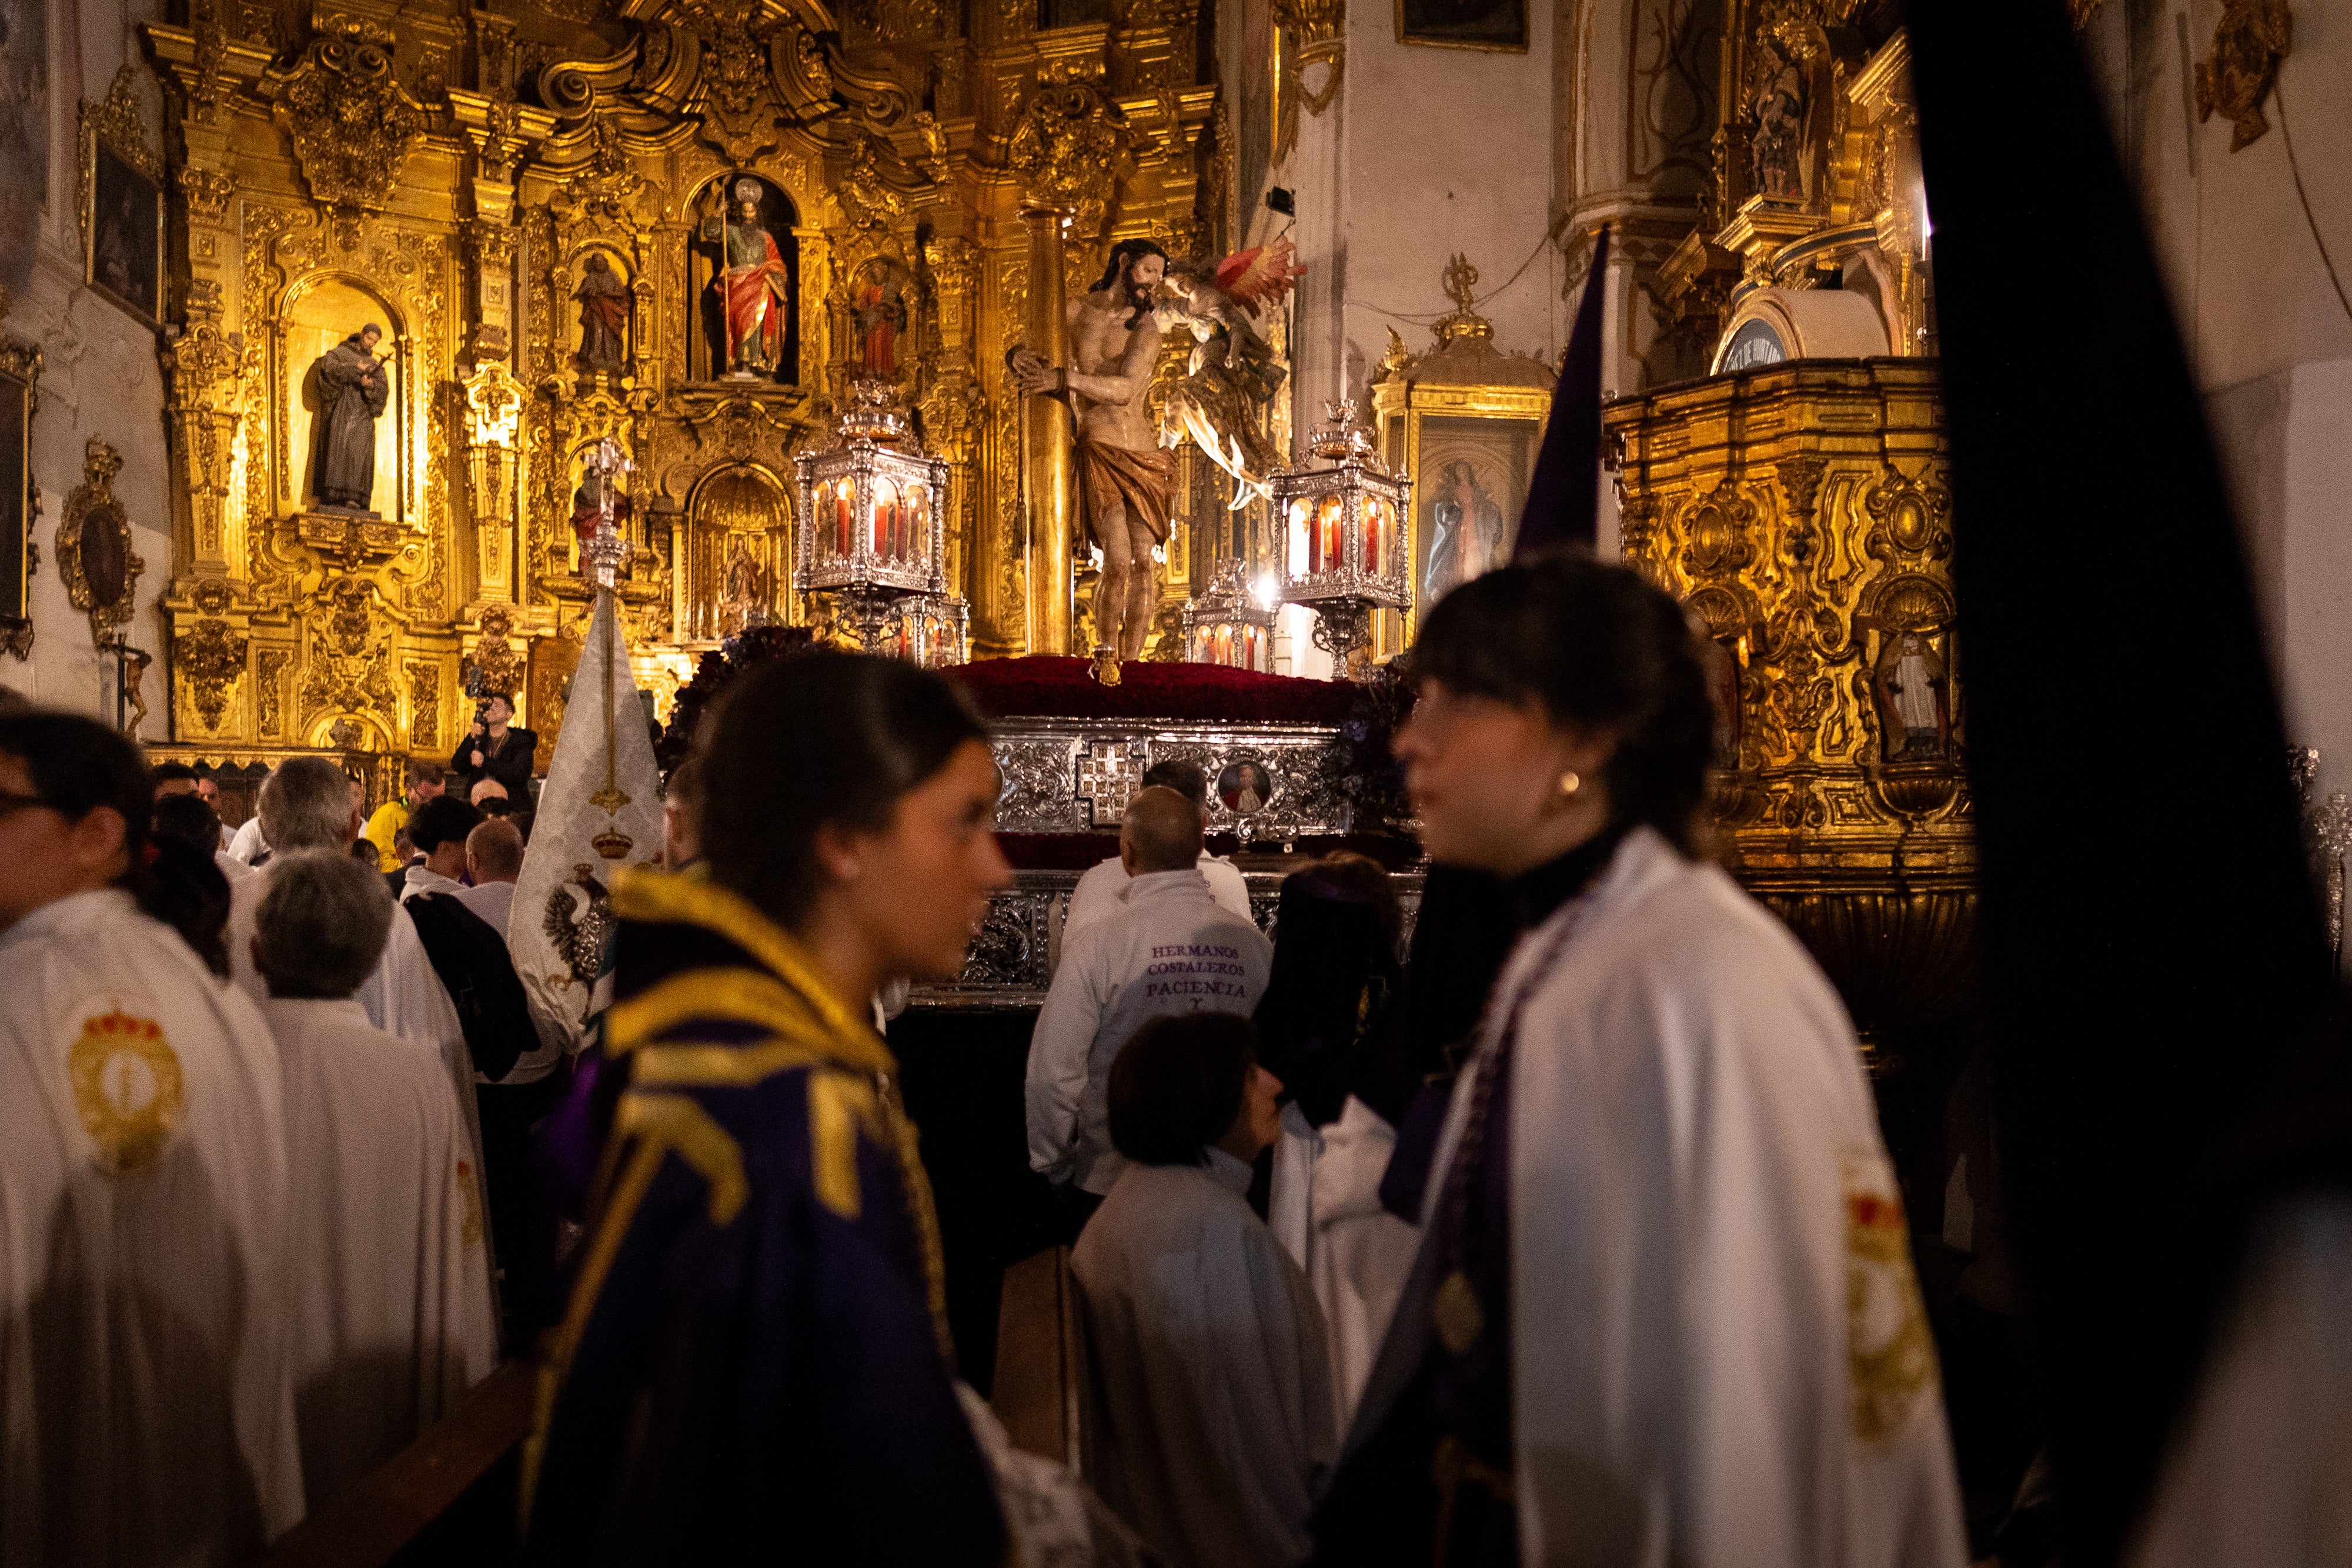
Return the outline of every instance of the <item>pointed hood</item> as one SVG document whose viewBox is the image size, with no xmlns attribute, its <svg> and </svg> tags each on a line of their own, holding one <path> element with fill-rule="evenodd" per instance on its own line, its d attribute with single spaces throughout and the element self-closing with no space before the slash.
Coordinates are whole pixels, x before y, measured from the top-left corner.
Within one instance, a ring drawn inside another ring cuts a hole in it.
<svg viewBox="0 0 2352 1568">
<path fill-rule="evenodd" d="M 2068 1560 L 2087 1568 L 2111 1562 L 2145 1493 L 2199 1350 L 2229 1239 L 2195 1171 L 2301 1035 L 2326 989 L 2326 959 L 2261 632 L 2212 445 L 2141 222 L 2060 0 L 2032 0 L 2006 9 L 1997 27 L 1969 0 L 1913 0 L 1908 8 L 1953 456 L 1959 624 L 1971 699 L 1969 768 L 1978 812 L 1990 1043 L 2006 1176 L 2050 1384 L 2054 1459 Z M 2095 286 L 2068 290 L 2019 257 L 2021 235 Z"/>
<path fill-rule="evenodd" d="M 542 1041 L 575 1051 L 586 1043 L 591 1020 L 608 1000 L 610 957 L 605 940 L 614 924 L 609 894 L 620 869 L 656 860 L 662 850 L 661 782 L 612 592 L 601 593 L 572 681 L 513 900 L 507 936 L 518 974 L 522 979 Z"/>
<path fill-rule="evenodd" d="M 1520 563 L 1557 545 L 1577 545 L 1590 551 L 1597 543 L 1601 445 L 1602 334 L 1611 232 L 1604 226 L 1598 234 L 1537 463 L 1531 479 L 1513 554 Z"/>
</svg>

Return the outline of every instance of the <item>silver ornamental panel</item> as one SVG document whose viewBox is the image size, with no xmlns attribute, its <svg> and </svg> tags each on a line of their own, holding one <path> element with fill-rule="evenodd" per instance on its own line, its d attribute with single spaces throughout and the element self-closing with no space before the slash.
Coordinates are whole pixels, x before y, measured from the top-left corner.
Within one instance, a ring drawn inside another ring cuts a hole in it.
<svg viewBox="0 0 2352 1568">
<path fill-rule="evenodd" d="M 1059 936 L 1080 871 L 1025 871 L 1015 873 L 1015 886 L 995 894 L 961 972 L 953 982 L 914 988 L 910 1007 L 970 1010 L 1033 1009 L 1043 1005 L 1059 955 Z M 1275 936 L 1281 886 L 1287 871 L 1244 872 L 1253 918 L 1270 938 Z M 1418 916 L 1424 878 L 1415 871 L 1391 874 L 1402 912 L 1405 942 L 1409 945 Z"/>
<path fill-rule="evenodd" d="M 1083 721 L 1058 719 L 1009 719 L 992 726 L 992 741 L 1003 780 L 997 827 L 1007 832 L 1081 832 L 1115 828 L 1144 771 L 1161 761 L 1184 760 L 1201 766 L 1212 784 L 1207 829 L 1257 842 L 1351 832 L 1352 805 L 1339 788 L 1339 729 L 1330 726 L 1291 724 L 1235 725 L 1176 721 Z"/>
</svg>

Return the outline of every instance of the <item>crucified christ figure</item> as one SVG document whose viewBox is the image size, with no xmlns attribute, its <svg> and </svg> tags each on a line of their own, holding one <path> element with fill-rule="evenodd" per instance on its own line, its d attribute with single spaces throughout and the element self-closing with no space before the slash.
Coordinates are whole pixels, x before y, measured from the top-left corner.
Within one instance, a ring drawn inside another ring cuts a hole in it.
<svg viewBox="0 0 2352 1568">
<path fill-rule="evenodd" d="M 1102 674 L 1105 661 L 1139 658 L 1158 604 L 1159 582 L 1151 550 L 1169 538 L 1171 497 L 1178 471 L 1175 455 L 1158 445 L 1146 398 L 1162 338 L 1152 310 L 1153 291 L 1166 272 L 1166 252 L 1149 240 L 1129 239 L 1113 246 L 1106 272 L 1093 290 L 1066 307 L 1071 365 L 1056 368 L 1024 345 L 1013 350 L 1011 368 L 1024 394 L 1067 398 L 1076 421 L 1075 487 L 1087 534 L 1103 558 L 1094 600 L 1097 677 L 1116 682 L 1116 664 Z"/>
</svg>

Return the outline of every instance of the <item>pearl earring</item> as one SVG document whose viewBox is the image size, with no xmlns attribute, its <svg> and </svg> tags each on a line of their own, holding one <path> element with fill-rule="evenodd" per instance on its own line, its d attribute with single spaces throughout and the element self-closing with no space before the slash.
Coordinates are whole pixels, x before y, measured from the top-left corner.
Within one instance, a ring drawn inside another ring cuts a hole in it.
<svg viewBox="0 0 2352 1568">
<path fill-rule="evenodd" d="M 1565 770 L 1559 777 L 1558 783 L 1558 791 L 1563 799 L 1573 796 L 1580 789 L 1581 781 L 1580 775 L 1573 770 Z"/>
</svg>

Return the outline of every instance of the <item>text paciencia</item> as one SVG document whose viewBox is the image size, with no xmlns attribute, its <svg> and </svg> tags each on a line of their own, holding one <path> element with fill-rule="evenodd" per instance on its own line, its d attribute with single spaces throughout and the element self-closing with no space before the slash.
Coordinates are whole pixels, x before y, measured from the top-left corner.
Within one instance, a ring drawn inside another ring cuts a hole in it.
<svg viewBox="0 0 2352 1568">
<path fill-rule="evenodd" d="M 1151 962 L 1144 968 L 1148 998 L 1193 997 L 1202 998 L 1245 998 L 1245 974 L 1237 947 L 1223 945 L 1176 944 L 1154 946 L 1150 950 Z"/>
</svg>

